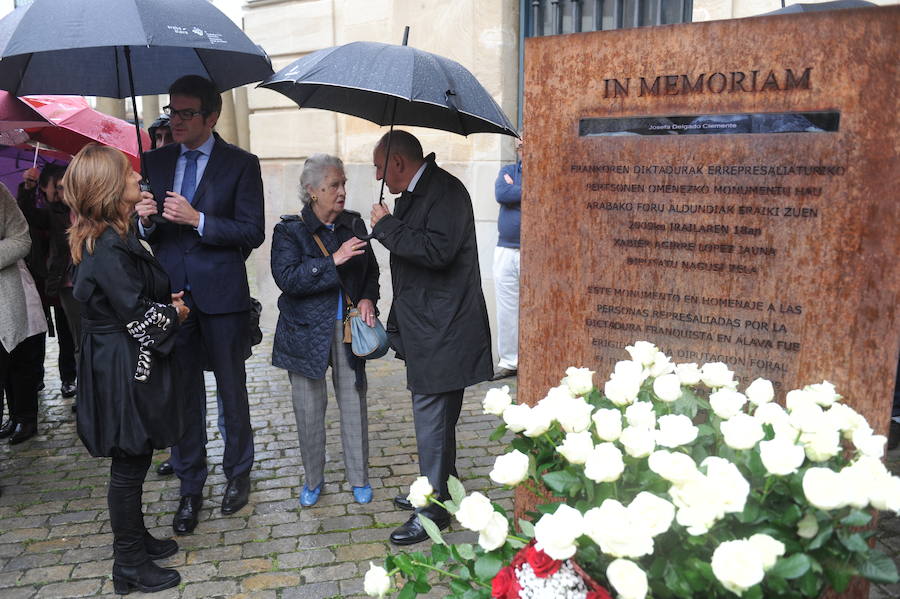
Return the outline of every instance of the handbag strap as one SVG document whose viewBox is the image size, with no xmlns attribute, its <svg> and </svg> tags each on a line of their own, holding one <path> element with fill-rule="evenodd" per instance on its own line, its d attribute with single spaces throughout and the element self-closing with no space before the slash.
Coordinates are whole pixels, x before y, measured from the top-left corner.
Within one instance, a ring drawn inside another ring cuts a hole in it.
<svg viewBox="0 0 900 599">
<path fill-rule="evenodd" d="M 325 257 L 330 257 L 331 254 L 329 252 L 326 248 L 318 234 L 318 233 L 313 232 L 312 235 L 315 241 L 320 249 L 323 253 Z M 355 307 L 352 301 L 346 291 L 342 289 L 343 293 L 348 312 Z M 302 214 L 301 212 L 299 215 L 300 220 L 305 224 Z"/>
</svg>

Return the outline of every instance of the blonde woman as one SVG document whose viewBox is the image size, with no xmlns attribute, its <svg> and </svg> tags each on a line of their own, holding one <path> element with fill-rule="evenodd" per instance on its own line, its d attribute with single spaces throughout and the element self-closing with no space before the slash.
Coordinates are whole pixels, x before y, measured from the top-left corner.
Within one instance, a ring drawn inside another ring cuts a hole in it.
<svg viewBox="0 0 900 599">
<path fill-rule="evenodd" d="M 177 571 L 156 566 L 152 561 L 170 556 L 179 550 L 175 540 L 156 540 L 144 527 L 141 498 L 143 484 L 154 449 L 166 448 L 178 441 L 182 431 L 181 399 L 172 352 L 177 328 L 189 311 L 179 297 L 171 295 L 168 278 L 154 257 L 138 241 L 133 230 L 134 205 L 141 199 L 140 178 L 120 151 L 104 146 L 88 145 L 73 158 L 64 180 L 64 200 L 76 216 L 68 235 L 75 271 L 72 294 L 83 305 L 82 340 L 79 370 L 77 433 L 92 456 L 112 457 L 108 501 L 115 556 L 112 572 L 115 593 L 125 594 L 135 590 L 154 592 L 178 585 L 181 579 Z"/>
</svg>

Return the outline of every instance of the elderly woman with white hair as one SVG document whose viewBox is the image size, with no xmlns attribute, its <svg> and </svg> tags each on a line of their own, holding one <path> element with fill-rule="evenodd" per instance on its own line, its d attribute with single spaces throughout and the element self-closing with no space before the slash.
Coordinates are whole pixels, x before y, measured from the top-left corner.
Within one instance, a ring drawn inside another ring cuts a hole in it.
<svg viewBox="0 0 900 599">
<path fill-rule="evenodd" d="M 325 416 L 327 400 L 326 369 L 331 365 L 331 376 L 340 413 L 342 445 L 347 479 L 356 503 L 368 503 L 373 499 L 368 477 L 368 434 L 365 362 L 352 354 L 349 343 L 345 342 L 343 321 L 350 307 L 355 306 L 369 326 L 374 326 L 379 295 L 379 269 L 370 244 L 356 237 L 354 231 L 366 230 L 359 214 L 345 209 L 346 181 L 342 160 L 326 154 L 315 154 L 306 160 L 300 179 L 301 214 L 284 216 L 274 229 L 272 240 L 271 265 L 274 280 L 282 292 L 278 302 L 280 312 L 274 342 L 272 364 L 289 371 L 305 478 L 299 499 L 301 506 L 308 507 L 317 503 L 324 484 L 325 448 Z"/>
</svg>

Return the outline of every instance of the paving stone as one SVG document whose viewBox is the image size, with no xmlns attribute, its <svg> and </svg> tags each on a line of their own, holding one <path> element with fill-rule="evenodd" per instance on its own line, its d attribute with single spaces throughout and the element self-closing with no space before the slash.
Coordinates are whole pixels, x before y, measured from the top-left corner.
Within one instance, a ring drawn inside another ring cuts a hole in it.
<svg viewBox="0 0 900 599">
<path fill-rule="evenodd" d="M 71 581 L 49 584 L 40 588 L 38 592 L 35 596 L 39 599 L 65 599 L 77 597 L 83 597 L 96 594 L 102 586 L 102 581 L 98 579 L 86 579 L 88 580 Z"/>
<path fill-rule="evenodd" d="M 333 582 L 324 582 L 326 583 L 305 584 L 295 587 L 283 590 L 281 595 L 282 599 L 325 599 L 339 596 L 339 588 L 337 584 Z"/>
<path fill-rule="evenodd" d="M 62 566 L 56 566 L 28 569 L 18 581 L 21 584 L 45 584 L 64 580 L 68 579 L 73 569 L 73 565 L 66 565 Z"/>
<path fill-rule="evenodd" d="M 279 568 L 290 569 L 297 569 L 309 566 L 332 563 L 335 561 L 335 553 L 328 549 L 306 549 L 296 552 L 279 554 L 276 559 Z"/>
<path fill-rule="evenodd" d="M 270 572 L 251 575 L 242 580 L 242 590 L 249 592 L 260 590 L 290 587 L 296 587 L 301 581 L 300 576 L 296 574 L 284 572 Z"/>
<path fill-rule="evenodd" d="M 271 571 L 274 567 L 273 559 L 261 558 L 253 558 L 233 561 L 223 562 L 218 565 L 217 577 L 233 577 Z"/>
</svg>

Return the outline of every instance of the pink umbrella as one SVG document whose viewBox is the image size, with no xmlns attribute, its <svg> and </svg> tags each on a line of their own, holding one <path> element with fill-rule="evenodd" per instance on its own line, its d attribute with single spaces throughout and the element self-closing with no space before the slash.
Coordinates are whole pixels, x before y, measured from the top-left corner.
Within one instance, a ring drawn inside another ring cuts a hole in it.
<svg viewBox="0 0 900 599">
<path fill-rule="evenodd" d="M 23 101 L 5 91 L 0 90 L 0 132 L 5 132 L 10 130 L 19 129 L 40 128 L 52 125 L 40 114 Z"/>
<path fill-rule="evenodd" d="M 91 108 L 82 96 L 46 95 L 48 96 L 25 96 L 20 99 L 56 127 L 27 128 L 32 140 L 37 141 L 74 155 L 84 146 L 92 141 L 122 150 L 130 159 L 135 170 L 140 170 L 140 162 L 137 139 L 134 132 L 134 125 L 124 120 L 109 116 Z M 149 146 L 149 135 L 142 129 L 141 134 L 145 148 Z"/>
</svg>

